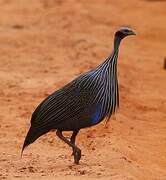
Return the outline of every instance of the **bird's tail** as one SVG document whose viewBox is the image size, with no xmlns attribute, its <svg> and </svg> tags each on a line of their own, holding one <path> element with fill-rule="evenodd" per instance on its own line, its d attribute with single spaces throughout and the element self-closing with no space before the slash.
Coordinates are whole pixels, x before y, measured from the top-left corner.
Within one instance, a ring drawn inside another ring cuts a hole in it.
<svg viewBox="0 0 166 180">
<path fill-rule="evenodd" d="M 31 126 L 28 132 L 24 141 L 24 142 L 21 152 L 21 158 L 23 153 L 23 152 L 25 148 L 26 147 L 31 144 L 41 136 L 46 133 L 50 131 L 50 129 L 48 128 L 43 128 L 45 129 L 40 128 L 39 130 L 39 128 L 35 128 Z"/>
</svg>

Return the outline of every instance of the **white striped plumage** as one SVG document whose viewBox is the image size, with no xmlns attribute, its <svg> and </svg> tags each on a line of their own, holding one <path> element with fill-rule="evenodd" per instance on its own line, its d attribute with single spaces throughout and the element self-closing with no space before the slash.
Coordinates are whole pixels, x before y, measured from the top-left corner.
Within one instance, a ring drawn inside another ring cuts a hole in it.
<svg viewBox="0 0 166 180">
<path fill-rule="evenodd" d="M 81 77 L 81 83 L 83 83 L 83 86 L 86 90 L 86 88 L 93 89 L 95 90 L 96 96 L 92 104 L 101 104 L 100 116 L 101 118 L 102 119 L 106 117 L 110 118 L 111 114 L 114 113 L 119 104 L 119 97 L 118 86 L 117 69 L 117 65 L 118 51 L 114 51 L 112 54 L 104 63 L 100 65 L 95 69 L 83 75 L 83 77 Z"/>
</svg>

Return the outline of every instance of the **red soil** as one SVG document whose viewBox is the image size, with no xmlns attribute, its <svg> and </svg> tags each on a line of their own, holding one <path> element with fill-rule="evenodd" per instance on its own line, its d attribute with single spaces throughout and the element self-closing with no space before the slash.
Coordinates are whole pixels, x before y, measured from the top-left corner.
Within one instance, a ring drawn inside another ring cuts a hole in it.
<svg viewBox="0 0 166 180">
<path fill-rule="evenodd" d="M 163 69 L 164 59 L 166 55 L 166 1 L 126 0 L 93 0 L 89 1 L 81 0 L 37 0 L 21 0 L 17 1 L 5 0 L 0 0 L 0 100 L 1 104 L 0 109 L 0 179 L 55 179 L 59 180 L 70 179 L 84 179 L 139 180 L 166 180 L 166 70 Z M 126 38 L 121 45 L 119 59 L 120 104 L 120 108 L 117 114 L 106 127 L 104 122 L 94 127 L 82 130 L 78 136 L 77 143 L 82 150 L 83 155 L 79 165 L 74 165 L 70 148 L 55 136 L 55 132 L 51 132 L 43 136 L 25 150 L 23 157 L 20 161 L 20 151 L 29 126 L 31 114 L 36 106 L 49 94 L 82 73 L 101 63 L 111 51 L 114 32 L 122 25 L 129 25 L 137 31 L 137 37 Z"/>
</svg>

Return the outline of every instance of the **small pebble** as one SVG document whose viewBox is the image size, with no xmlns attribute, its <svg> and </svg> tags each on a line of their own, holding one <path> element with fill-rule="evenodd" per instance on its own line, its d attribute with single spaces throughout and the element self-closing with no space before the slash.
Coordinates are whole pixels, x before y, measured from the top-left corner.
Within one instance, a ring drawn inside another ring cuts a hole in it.
<svg viewBox="0 0 166 180">
<path fill-rule="evenodd" d="M 166 69 L 166 58 L 165 56 L 164 63 L 164 69 Z"/>
</svg>

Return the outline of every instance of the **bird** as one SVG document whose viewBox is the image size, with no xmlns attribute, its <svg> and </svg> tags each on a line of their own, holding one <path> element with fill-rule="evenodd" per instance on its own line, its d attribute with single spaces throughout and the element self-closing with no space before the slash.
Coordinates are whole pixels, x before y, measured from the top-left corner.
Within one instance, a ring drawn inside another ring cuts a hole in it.
<svg viewBox="0 0 166 180">
<path fill-rule="evenodd" d="M 116 111 L 119 106 L 118 74 L 117 73 L 117 64 L 119 49 L 120 44 L 121 40 L 130 35 L 136 35 L 132 28 L 125 26 L 127 27 L 121 27 L 115 32 L 114 36 L 113 49 L 111 54 L 105 59 L 103 63 L 92 69 L 80 75 L 76 78 L 70 82 L 54 92 L 44 99 L 37 107 L 32 114 L 31 119 L 30 127 L 24 141 L 21 153 L 21 157 L 25 147 L 31 144 L 41 136 L 47 133 L 52 130 L 56 130 L 56 135 L 63 141 L 69 145 L 72 149 L 72 154 L 74 157 L 74 163 L 78 165 L 81 158 L 81 149 L 76 146 L 76 137 L 79 133 L 80 129 L 90 127 L 95 125 L 106 119 L 106 123 Z M 63 135 L 63 131 L 70 131 L 73 133 L 69 139 Z"/>
</svg>

